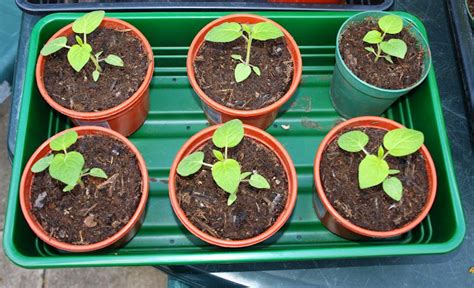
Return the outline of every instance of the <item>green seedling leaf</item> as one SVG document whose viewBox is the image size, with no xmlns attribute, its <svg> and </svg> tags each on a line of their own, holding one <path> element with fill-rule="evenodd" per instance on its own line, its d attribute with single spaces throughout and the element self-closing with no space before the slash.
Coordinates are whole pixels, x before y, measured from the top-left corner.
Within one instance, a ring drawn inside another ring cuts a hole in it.
<svg viewBox="0 0 474 288">
<path fill-rule="evenodd" d="M 177 173 L 183 177 L 188 176 L 195 173 L 202 167 L 204 159 L 204 153 L 200 151 L 191 154 L 186 157 L 182 160 L 180 162 L 177 169 Z"/>
<path fill-rule="evenodd" d="M 108 178 L 104 170 L 103 170 L 99 168 L 92 168 L 89 173 L 90 176 L 100 178 L 106 179 Z"/>
<path fill-rule="evenodd" d="M 259 76 L 261 75 L 261 73 L 260 69 L 256 66 L 252 66 L 252 70 L 255 71 L 253 72 Z"/>
<path fill-rule="evenodd" d="M 393 64 L 393 61 L 390 55 L 386 55 L 385 54 L 384 59 L 386 59 L 386 61 L 387 61 L 392 64 Z"/>
<path fill-rule="evenodd" d="M 96 52 L 95 56 L 97 59 L 102 55 L 103 51 L 101 51 L 97 53 Z"/>
<path fill-rule="evenodd" d="M 215 146 L 219 148 L 223 148 L 226 147 L 230 148 L 234 147 L 240 143 L 244 136 L 244 130 L 242 122 L 238 119 L 234 119 L 227 122 L 218 128 L 216 130 L 213 135 L 212 140 Z"/>
<path fill-rule="evenodd" d="M 88 34 L 94 31 L 99 26 L 103 19 L 105 15 L 105 11 L 94 11 L 84 15 L 77 19 L 73 22 L 72 28 L 75 33 L 82 34 Z"/>
<path fill-rule="evenodd" d="M 252 29 L 253 25 L 247 24 L 241 24 L 242 28 L 242 30 L 248 34 L 250 34 Z"/>
<path fill-rule="evenodd" d="M 402 40 L 398 39 L 389 39 L 391 40 L 381 42 L 380 45 L 381 50 L 388 55 L 403 59 L 404 59 L 407 51 L 407 47 L 406 43 Z"/>
<path fill-rule="evenodd" d="M 81 38 L 77 35 L 75 37 L 77 43 L 81 46 L 85 45 L 84 44 Z"/>
<path fill-rule="evenodd" d="M 50 165 L 54 157 L 54 155 L 52 154 L 39 159 L 31 168 L 31 172 L 36 173 L 42 172 L 43 171 L 47 169 Z"/>
<path fill-rule="evenodd" d="M 339 147 L 344 150 L 350 152 L 358 152 L 363 150 L 363 149 L 367 144 L 369 140 L 369 138 L 364 132 L 360 131 L 351 131 L 343 134 L 339 137 L 338 142 Z"/>
<path fill-rule="evenodd" d="M 423 133 L 418 131 L 406 128 L 401 128 L 392 130 L 385 134 L 383 141 L 383 146 L 387 149 L 389 154 L 396 157 L 400 157 L 409 155 L 417 151 L 422 146 L 424 141 L 424 137 Z"/>
<path fill-rule="evenodd" d="M 92 73 L 92 75 L 94 82 L 97 82 L 100 76 L 100 72 L 98 70 L 94 70 Z"/>
<path fill-rule="evenodd" d="M 251 34 L 253 38 L 254 39 L 262 41 L 270 40 L 271 39 L 275 39 L 284 36 L 283 32 L 277 27 L 273 24 L 269 22 L 261 22 L 256 24 L 252 27 L 252 29 Z"/>
<path fill-rule="evenodd" d="M 220 161 L 223 161 L 225 158 L 221 151 L 213 149 L 213 153 L 216 158 Z"/>
<path fill-rule="evenodd" d="M 374 49 L 375 48 L 369 47 L 365 47 L 365 51 L 366 50 L 372 53 L 376 53 Z"/>
<path fill-rule="evenodd" d="M 92 51 L 91 46 L 88 44 L 84 44 L 84 46 L 81 46 L 77 44 L 74 44 L 69 50 L 67 56 L 68 61 L 73 68 L 76 72 L 80 72 L 82 68 L 86 65 L 89 60 L 91 51 Z"/>
<path fill-rule="evenodd" d="M 394 175 L 400 173 L 400 170 L 394 169 L 390 169 L 389 171 L 389 175 Z"/>
<path fill-rule="evenodd" d="M 359 188 L 364 189 L 369 188 L 377 185 L 383 182 L 387 178 L 389 171 L 389 167 L 386 161 L 380 159 L 374 155 L 368 155 L 360 162 L 359 167 L 358 175 L 359 183 Z"/>
<path fill-rule="evenodd" d="M 66 154 L 67 155 L 60 153 L 55 155 L 49 167 L 49 173 L 52 178 L 60 181 L 68 185 L 75 185 L 80 178 L 81 174 L 84 164 L 84 159 L 82 155 L 75 151 L 73 151 Z"/>
<path fill-rule="evenodd" d="M 379 159 L 383 159 L 384 154 L 384 150 L 382 146 L 380 146 L 378 150 L 378 155 L 377 155 Z"/>
<path fill-rule="evenodd" d="M 64 192 L 68 192 L 72 190 L 73 190 L 76 185 L 76 184 L 72 185 L 68 185 L 64 187 L 62 191 Z"/>
<path fill-rule="evenodd" d="M 391 177 L 386 179 L 383 183 L 383 189 L 388 196 L 397 201 L 400 201 L 402 196 L 403 191 L 403 187 L 401 182 L 398 178 L 394 177 Z"/>
<path fill-rule="evenodd" d="M 223 43 L 224 42 L 230 42 L 235 40 L 241 36 L 242 36 L 242 28 L 240 24 L 239 23 L 231 22 L 227 22 L 222 24 L 211 29 L 207 34 L 205 38 L 206 41 Z"/>
<path fill-rule="evenodd" d="M 237 199 L 236 193 L 231 193 L 228 198 L 227 203 L 228 206 L 231 206 Z"/>
<path fill-rule="evenodd" d="M 47 56 L 56 52 L 66 47 L 67 43 L 67 38 L 65 37 L 59 37 L 55 39 L 54 39 L 45 45 L 40 52 L 42 56 Z"/>
<path fill-rule="evenodd" d="M 403 28 L 403 21 L 401 17 L 394 15 L 388 15 L 381 17 L 378 22 L 379 28 L 384 32 L 388 34 L 397 34 L 401 32 Z"/>
<path fill-rule="evenodd" d="M 212 168 L 212 175 L 214 180 L 218 186 L 228 193 L 236 193 L 238 187 L 240 182 L 241 171 L 240 164 L 236 160 L 232 159 L 226 159 L 226 160 L 215 163 Z"/>
<path fill-rule="evenodd" d="M 246 64 L 242 63 L 238 63 L 234 71 L 234 74 L 236 82 L 241 82 L 247 79 L 250 75 L 252 70 L 251 71 L 251 67 Z"/>
<path fill-rule="evenodd" d="M 373 31 L 366 32 L 368 33 L 364 36 L 363 41 L 368 43 L 371 44 L 377 44 L 383 41 L 382 35 L 379 31 L 375 30 L 371 30 Z"/>
<path fill-rule="evenodd" d="M 262 176 L 259 174 L 255 173 L 251 175 L 249 182 L 249 184 L 255 188 L 260 189 L 269 189 L 270 187 L 270 185 L 266 179 Z"/>
<path fill-rule="evenodd" d="M 253 173 L 251 172 L 243 172 L 240 177 L 240 180 L 244 180 L 245 179 Z"/>
<path fill-rule="evenodd" d="M 71 130 L 64 134 L 52 140 L 49 145 L 52 150 L 55 151 L 62 151 L 67 149 L 77 141 L 78 137 L 77 131 Z"/>
<path fill-rule="evenodd" d="M 231 57 L 232 59 L 237 60 L 242 60 L 242 56 L 237 54 L 232 54 Z"/>
<path fill-rule="evenodd" d="M 116 55 L 110 54 L 104 60 L 107 64 L 115 66 L 122 67 L 124 66 L 124 62 L 123 61 L 120 57 Z"/>
</svg>

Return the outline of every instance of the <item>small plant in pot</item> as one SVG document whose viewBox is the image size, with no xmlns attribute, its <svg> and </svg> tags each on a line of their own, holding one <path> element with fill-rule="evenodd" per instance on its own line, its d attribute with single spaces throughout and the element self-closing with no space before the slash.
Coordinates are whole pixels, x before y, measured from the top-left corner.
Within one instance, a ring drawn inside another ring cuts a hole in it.
<svg viewBox="0 0 474 288">
<path fill-rule="evenodd" d="M 170 170 L 169 185 L 170 201 L 178 218 L 189 231 L 201 239 L 213 245 L 232 248 L 254 245 L 270 237 L 283 226 L 291 214 L 296 200 L 297 186 L 296 173 L 291 159 L 281 144 L 266 132 L 252 126 L 242 124 L 241 120 L 235 119 L 217 126 L 212 126 L 198 133 L 185 143 L 177 155 Z"/>
<path fill-rule="evenodd" d="M 208 24 L 196 35 L 189 49 L 187 61 L 187 69 L 188 77 L 193 88 L 202 101 L 204 111 L 211 124 L 223 123 L 232 119 L 240 119 L 246 124 L 265 129 L 274 121 L 280 107 L 292 97 L 301 79 L 302 69 L 302 60 L 297 44 L 286 30 L 275 22 L 263 17 L 247 14 L 235 14 L 220 18 Z"/>
<path fill-rule="evenodd" d="M 373 11 L 356 14 L 347 20 L 341 27 L 337 35 L 336 56 L 336 62 L 331 87 L 331 100 L 337 112 L 344 117 L 348 118 L 366 115 L 372 115 L 377 116 L 381 114 L 401 96 L 407 93 L 422 83 L 430 70 L 431 62 L 431 55 L 427 41 L 419 29 L 413 22 L 394 14 Z"/>
<path fill-rule="evenodd" d="M 331 231 L 345 238 L 358 239 L 365 237 L 386 238 L 397 236 L 409 231 L 421 222 L 427 214 L 434 201 L 436 190 L 436 171 L 430 155 L 423 143 L 424 139 L 422 132 L 406 128 L 395 122 L 384 118 L 367 116 L 354 118 L 340 124 L 331 130 L 322 142 L 316 156 L 314 169 L 315 185 L 318 197 L 314 198 L 316 211 L 323 224 Z"/>
<path fill-rule="evenodd" d="M 118 19 L 104 17 L 104 11 L 93 11 L 78 18 L 72 23 L 61 29 L 51 37 L 41 50 L 36 67 L 36 80 L 40 93 L 49 105 L 59 112 L 69 117 L 77 125 L 92 125 L 110 128 L 126 136 L 130 135 L 142 125 L 147 115 L 149 108 L 149 95 L 148 89 L 153 73 L 154 65 L 153 54 L 149 43 L 140 31 L 128 23 Z"/>
<path fill-rule="evenodd" d="M 83 126 L 64 131 L 54 136 L 42 144 L 32 156 L 28 162 L 23 173 L 20 188 L 20 202 L 23 213 L 29 225 L 37 236 L 48 244 L 61 250 L 76 252 L 88 252 L 108 247 L 122 245 L 133 237 L 141 225 L 148 196 L 148 174 L 144 160 L 138 151 L 129 140 L 113 130 L 92 126 Z"/>
</svg>

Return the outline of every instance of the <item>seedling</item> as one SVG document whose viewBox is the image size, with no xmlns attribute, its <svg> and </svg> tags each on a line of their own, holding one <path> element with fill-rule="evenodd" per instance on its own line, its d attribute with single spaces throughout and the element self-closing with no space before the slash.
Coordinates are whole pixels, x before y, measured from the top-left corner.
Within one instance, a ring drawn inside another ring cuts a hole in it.
<svg viewBox="0 0 474 288">
<path fill-rule="evenodd" d="M 244 136 L 244 130 L 241 120 L 235 119 L 225 123 L 214 132 L 212 139 L 214 145 L 219 148 L 224 149 L 224 153 L 219 150 L 213 150 L 213 154 L 217 160 L 214 164 L 204 163 L 204 153 L 201 151 L 195 152 L 182 159 L 177 168 L 177 173 L 184 177 L 194 174 L 204 166 L 211 168 L 213 178 L 217 185 L 229 194 L 227 205 L 230 206 L 236 201 L 238 187 L 241 182 L 247 182 L 252 186 L 258 189 L 269 189 L 270 185 L 266 179 L 255 171 L 251 172 L 241 172 L 241 167 L 238 161 L 228 158 L 228 149 L 236 146 L 240 143 Z"/>
<path fill-rule="evenodd" d="M 84 15 L 73 22 L 72 29 L 76 34 L 82 34 L 83 38 L 77 35 L 75 37 L 77 44 L 70 46 L 67 45 L 67 37 L 62 36 L 52 40 L 44 46 L 40 52 L 42 56 L 47 56 L 56 52 L 64 48 L 69 49 L 67 56 L 67 60 L 76 72 L 80 72 L 85 65 L 91 60 L 95 66 L 95 69 L 92 73 L 92 77 L 95 82 L 97 82 L 102 72 L 100 62 L 104 62 L 113 66 L 123 67 L 124 65 L 123 61 L 119 56 L 112 54 L 107 55 L 105 58 L 101 56 L 104 51 L 94 52 L 91 46 L 87 42 L 87 34 L 91 33 L 98 28 L 104 17 L 105 13 L 104 11 L 94 11 Z"/>
<path fill-rule="evenodd" d="M 71 191 L 78 183 L 83 187 L 82 177 L 89 176 L 107 179 L 106 173 L 101 168 L 84 168 L 84 158 L 82 154 L 76 151 L 68 151 L 66 150 L 78 140 L 78 134 L 74 131 L 70 131 L 62 135 L 51 141 L 49 145 L 52 151 L 60 151 L 63 153 L 51 154 L 40 159 L 32 166 L 31 171 L 34 173 L 39 173 L 49 168 L 48 172 L 52 178 L 57 180 L 65 184 L 64 192 Z"/>
<path fill-rule="evenodd" d="M 241 55 L 237 54 L 231 54 L 232 59 L 239 62 L 236 66 L 234 71 L 234 75 L 236 82 L 241 82 L 247 79 L 250 75 L 252 71 L 258 76 L 261 76 L 261 71 L 258 66 L 250 64 L 250 57 L 252 41 L 257 40 L 264 41 L 272 39 L 276 39 L 283 36 L 283 32 L 270 22 L 262 22 L 255 24 L 242 24 L 234 22 L 227 22 L 215 27 L 208 32 L 205 38 L 205 40 L 212 42 L 217 42 L 221 43 L 230 42 L 242 37 L 246 40 L 247 46 L 245 61 Z"/>
<path fill-rule="evenodd" d="M 397 58 L 404 59 L 407 51 L 407 45 L 403 40 L 394 38 L 387 41 L 384 41 L 386 34 L 390 34 L 394 35 L 400 33 L 403 28 L 403 21 L 401 17 L 394 15 L 387 15 L 380 18 L 378 22 L 378 25 L 382 32 L 375 30 L 371 30 L 364 36 L 363 41 L 367 43 L 376 45 L 377 50 L 370 46 L 364 48 L 375 55 L 375 63 L 381 58 L 383 58 L 387 61 L 393 64 L 392 56 Z M 385 53 L 385 55 L 381 53 Z"/>
<path fill-rule="evenodd" d="M 392 130 L 385 134 L 382 145 L 378 148 L 377 155 L 371 155 L 364 148 L 369 141 L 368 135 L 361 131 L 352 131 L 342 134 L 339 138 L 337 143 L 341 149 L 350 152 L 358 152 L 363 151 L 366 155 L 364 159 L 360 162 L 358 170 L 358 178 L 360 190 L 376 186 L 382 183 L 382 187 L 386 194 L 396 201 L 400 201 L 403 193 L 403 186 L 400 180 L 393 175 L 400 173 L 400 170 L 390 169 L 388 164 L 385 158 L 389 155 L 396 157 L 401 157 L 409 155 L 417 151 L 423 145 L 424 137 L 423 133 L 418 131 L 406 128 L 401 128 Z M 387 151 L 384 151 L 384 146 Z"/>
</svg>

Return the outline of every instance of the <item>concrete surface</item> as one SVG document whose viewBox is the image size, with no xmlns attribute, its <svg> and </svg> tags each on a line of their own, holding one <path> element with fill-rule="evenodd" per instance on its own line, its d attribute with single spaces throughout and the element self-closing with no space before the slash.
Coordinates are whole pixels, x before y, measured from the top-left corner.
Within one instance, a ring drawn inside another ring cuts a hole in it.
<svg viewBox="0 0 474 288">
<path fill-rule="evenodd" d="M 164 273 L 152 267 L 97 268 L 67 269 L 40 270 L 28 270 L 20 268 L 11 263 L 3 253 L 3 249 L 0 244 L 0 288 L 62 288 L 66 287 L 71 288 L 82 288 L 95 287 L 106 288 L 137 287 L 141 288 L 152 287 L 167 287 L 167 275 Z M 11 170 L 11 165 L 8 159 L 6 146 L 10 103 L 9 98 L 4 103 L 0 103 L 0 240 L 3 236 L 3 231 L 5 208 Z"/>
</svg>

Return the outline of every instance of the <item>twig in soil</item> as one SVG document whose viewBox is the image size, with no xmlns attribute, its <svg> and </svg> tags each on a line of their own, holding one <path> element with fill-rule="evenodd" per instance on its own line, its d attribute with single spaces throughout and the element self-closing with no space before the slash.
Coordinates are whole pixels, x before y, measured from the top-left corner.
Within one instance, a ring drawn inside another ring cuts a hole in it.
<svg viewBox="0 0 474 288">
<path fill-rule="evenodd" d="M 98 190 L 100 190 L 104 188 L 106 186 L 110 184 L 113 184 L 118 176 L 119 174 L 117 173 L 113 175 L 109 178 L 109 179 L 100 184 L 96 186 Z"/>
</svg>

